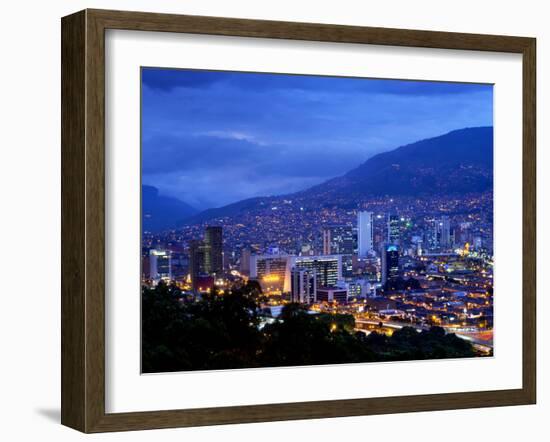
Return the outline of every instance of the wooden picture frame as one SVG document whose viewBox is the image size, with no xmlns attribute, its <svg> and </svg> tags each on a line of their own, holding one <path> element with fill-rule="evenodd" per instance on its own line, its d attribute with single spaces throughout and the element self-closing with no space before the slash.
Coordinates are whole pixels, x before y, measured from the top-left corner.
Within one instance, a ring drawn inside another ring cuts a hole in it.
<svg viewBox="0 0 550 442">
<path fill-rule="evenodd" d="M 536 124 L 535 65 L 536 41 L 532 38 L 302 23 L 98 10 L 86 10 L 62 18 L 62 406 L 61 419 L 63 424 L 84 432 L 97 432 L 317 418 L 530 404 L 536 401 L 536 312 L 535 308 L 536 272 Z M 523 56 L 523 361 L 523 386 L 519 389 L 291 403 L 109 414 L 105 410 L 105 150 L 105 29 L 152 31 L 315 41 L 516 53 Z"/>
</svg>

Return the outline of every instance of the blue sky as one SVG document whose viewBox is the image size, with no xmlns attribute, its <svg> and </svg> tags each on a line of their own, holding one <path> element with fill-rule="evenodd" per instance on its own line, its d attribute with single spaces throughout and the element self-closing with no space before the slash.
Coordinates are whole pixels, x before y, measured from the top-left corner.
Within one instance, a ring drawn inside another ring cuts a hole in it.
<svg viewBox="0 0 550 442">
<path fill-rule="evenodd" d="M 142 183 L 157 187 L 162 194 L 176 197 L 199 209 L 222 206 L 248 197 L 282 194 L 298 191 L 345 173 L 377 153 L 464 127 L 489 126 L 493 124 L 493 89 L 491 85 L 270 74 L 143 68 L 142 74 Z"/>
</svg>

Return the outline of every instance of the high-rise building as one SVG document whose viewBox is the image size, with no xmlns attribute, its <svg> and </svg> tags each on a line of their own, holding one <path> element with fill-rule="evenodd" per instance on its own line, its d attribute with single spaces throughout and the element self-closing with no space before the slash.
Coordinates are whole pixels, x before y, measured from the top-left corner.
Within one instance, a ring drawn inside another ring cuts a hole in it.
<svg viewBox="0 0 550 442">
<path fill-rule="evenodd" d="M 360 211 L 358 214 L 357 222 L 358 238 L 358 256 L 361 258 L 367 257 L 371 253 L 373 249 L 373 216 L 372 212 Z"/>
<path fill-rule="evenodd" d="M 157 282 L 161 280 L 165 280 L 167 281 L 172 279 L 171 264 L 171 253 L 168 251 L 159 250 L 155 249 L 151 249 L 149 254 L 149 258 L 150 272 L 149 270 L 150 277 L 153 281 Z"/>
<path fill-rule="evenodd" d="M 324 255 L 320 256 L 307 256 L 291 257 L 292 266 L 297 269 L 310 270 L 316 274 L 317 286 L 332 287 L 337 285 L 338 280 L 342 278 L 342 255 Z"/>
<path fill-rule="evenodd" d="M 329 227 L 325 227 L 322 232 L 323 246 L 323 254 L 325 255 L 329 255 L 333 252 L 331 252 L 332 248 L 332 235 L 331 228 Z"/>
<path fill-rule="evenodd" d="M 197 240 L 192 240 L 189 245 L 189 272 L 191 277 L 191 281 L 194 289 L 198 289 L 197 285 L 199 278 L 207 275 L 205 264 L 206 248 L 203 241 Z"/>
<path fill-rule="evenodd" d="M 389 281 L 391 282 L 399 277 L 399 251 L 398 246 L 392 244 L 384 247 L 382 255 L 382 269 L 381 273 L 382 279 L 382 284 L 385 285 Z"/>
<path fill-rule="evenodd" d="M 223 246 L 222 227 L 218 226 L 207 226 L 205 232 L 204 244 L 205 246 L 205 271 L 207 274 L 220 276 L 223 272 Z"/>
<path fill-rule="evenodd" d="M 240 263 L 240 272 L 245 275 L 250 275 L 250 266 L 251 250 L 249 249 L 243 249 L 241 250 Z"/>
<path fill-rule="evenodd" d="M 143 255 L 142 253 L 141 264 L 142 279 L 143 281 L 150 280 L 151 278 L 150 269 L 151 271 L 149 251 L 148 250 L 146 255 Z"/>
<path fill-rule="evenodd" d="M 450 220 L 448 216 L 443 216 L 440 218 L 431 219 L 428 221 L 429 229 L 429 233 L 427 238 L 427 242 L 430 249 L 435 250 L 448 249 L 452 247 L 454 242 L 454 233 L 451 228 Z"/>
<path fill-rule="evenodd" d="M 351 226 L 341 225 L 334 225 L 323 228 L 323 255 L 340 254 L 353 254 L 354 250 L 354 243 L 353 230 Z"/>
<path fill-rule="evenodd" d="M 179 249 L 171 249 L 171 271 L 172 279 L 176 281 L 185 281 L 187 276 L 189 272 L 189 258 L 187 254 L 183 250 Z"/>
<path fill-rule="evenodd" d="M 252 255 L 250 259 L 250 278 L 255 279 L 260 283 L 262 290 L 266 293 L 273 292 L 287 293 L 291 292 L 291 269 L 310 271 L 316 277 L 316 286 L 323 286 L 332 287 L 337 285 L 338 280 L 342 278 L 342 255 L 323 255 L 299 256 L 284 254 L 286 253 L 279 253 L 256 255 Z"/>
<path fill-rule="evenodd" d="M 332 255 L 337 254 L 342 255 L 342 277 L 349 277 L 353 276 L 353 272 L 352 257 L 354 253 L 355 243 L 354 233 L 352 226 L 342 225 L 334 225 L 323 228 L 323 255 Z"/>
<path fill-rule="evenodd" d="M 443 248 L 447 248 L 451 247 L 451 235 L 450 220 L 448 216 L 442 216 L 438 224 L 439 236 L 439 245 Z"/>
<path fill-rule="evenodd" d="M 316 273 L 313 271 L 296 268 L 291 269 L 291 298 L 292 302 L 307 303 L 312 303 L 316 301 L 316 287 L 317 289 Z"/>
<path fill-rule="evenodd" d="M 472 227 L 471 222 L 462 222 L 456 226 L 455 231 L 455 243 L 457 243 L 461 246 L 464 246 L 465 243 L 472 243 L 473 239 L 471 227 Z"/>
<path fill-rule="evenodd" d="M 290 292 L 290 281 L 291 255 L 281 253 L 277 251 L 277 253 L 271 253 L 260 255 L 252 255 L 250 258 L 250 278 L 258 280 L 264 293 L 285 292 Z"/>
<path fill-rule="evenodd" d="M 341 255 L 341 273 L 343 278 L 349 278 L 353 277 L 354 273 L 353 274 L 354 268 L 354 255 L 349 255 L 345 254 L 347 255 Z"/>
<path fill-rule="evenodd" d="M 429 218 L 426 222 L 425 242 L 429 250 L 437 250 L 439 247 L 439 226 L 438 228 L 439 221 L 435 218 Z"/>
<path fill-rule="evenodd" d="M 400 221 L 398 216 L 389 214 L 388 218 L 387 227 L 387 240 L 388 244 L 399 245 L 400 243 Z"/>
</svg>

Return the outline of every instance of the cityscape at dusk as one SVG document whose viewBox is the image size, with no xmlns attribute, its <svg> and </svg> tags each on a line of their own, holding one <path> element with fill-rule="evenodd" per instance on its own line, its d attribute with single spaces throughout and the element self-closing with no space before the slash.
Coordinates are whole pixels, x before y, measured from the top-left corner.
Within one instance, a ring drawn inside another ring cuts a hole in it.
<svg viewBox="0 0 550 442">
<path fill-rule="evenodd" d="M 142 372 L 156 372 L 290 366 L 493 356 L 493 90 L 492 85 L 251 73 L 142 68 Z"/>
</svg>

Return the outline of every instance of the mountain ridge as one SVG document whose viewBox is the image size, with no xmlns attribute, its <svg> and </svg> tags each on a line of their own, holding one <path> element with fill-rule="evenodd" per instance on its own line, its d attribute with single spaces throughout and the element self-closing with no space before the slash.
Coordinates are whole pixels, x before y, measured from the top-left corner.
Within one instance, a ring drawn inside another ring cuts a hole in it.
<svg viewBox="0 0 550 442">
<path fill-rule="evenodd" d="M 185 219 L 198 213 L 197 210 L 188 204 L 176 198 L 161 195 L 156 187 L 147 185 L 142 185 L 142 227 L 144 231 L 159 231 L 165 229 L 176 227 L 184 222 Z"/>
<path fill-rule="evenodd" d="M 342 176 L 333 178 L 304 191 L 308 193 L 324 187 L 345 187 L 356 196 L 358 190 L 362 196 L 396 196 L 401 195 L 416 196 L 427 195 L 436 193 L 453 194 L 464 192 L 478 192 L 486 190 L 492 185 L 493 151 L 493 128 L 489 126 L 481 127 L 458 129 L 436 137 L 428 138 L 404 145 L 392 150 L 375 155 Z M 464 173 L 456 175 L 457 171 Z M 465 169 L 470 169 L 468 174 Z"/>
<path fill-rule="evenodd" d="M 219 208 L 207 209 L 185 220 L 185 225 L 228 216 L 234 216 L 242 212 L 259 209 L 283 198 L 303 201 L 307 205 L 331 201 L 333 205 L 344 207 L 358 204 L 362 199 L 373 197 L 410 196 L 423 197 L 437 194 L 442 196 L 465 193 L 477 193 L 492 189 L 493 181 L 493 126 L 478 127 L 457 129 L 441 135 L 400 146 L 392 150 L 374 155 L 347 173 L 301 191 L 284 195 L 248 198 Z"/>
</svg>

